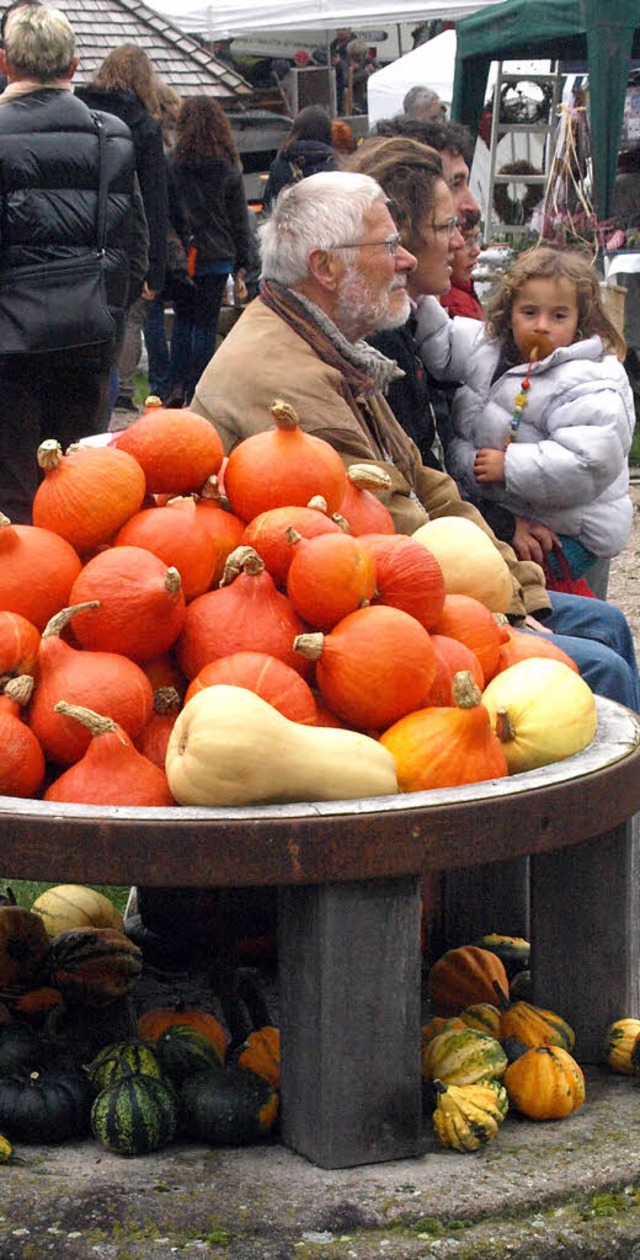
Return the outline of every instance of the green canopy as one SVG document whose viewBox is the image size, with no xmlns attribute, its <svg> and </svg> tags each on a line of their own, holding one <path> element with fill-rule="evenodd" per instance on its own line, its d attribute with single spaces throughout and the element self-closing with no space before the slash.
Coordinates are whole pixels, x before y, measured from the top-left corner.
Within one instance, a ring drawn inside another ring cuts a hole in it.
<svg viewBox="0 0 640 1260">
<path fill-rule="evenodd" d="M 584 62 L 589 76 L 590 114 L 595 189 L 594 200 L 600 219 L 610 215 L 627 83 L 631 59 L 640 57 L 640 6 L 637 0 L 504 0 L 457 21 L 457 51 L 451 117 L 468 125 L 475 134 L 485 100 L 491 60 L 536 60 L 543 59 Z"/>
</svg>

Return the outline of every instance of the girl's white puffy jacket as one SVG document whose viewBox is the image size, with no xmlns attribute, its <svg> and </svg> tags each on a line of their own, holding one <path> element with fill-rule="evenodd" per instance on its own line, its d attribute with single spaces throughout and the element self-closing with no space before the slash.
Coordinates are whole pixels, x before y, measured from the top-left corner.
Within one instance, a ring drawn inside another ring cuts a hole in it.
<svg viewBox="0 0 640 1260">
<path fill-rule="evenodd" d="M 574 538 L 598 557 L 612 557 L 626 546 L 631 529 L 632 507 L 628 491 L 628 456 L 635 423 L 633 396 L 625 370 L 614 354 L 605 354 L 599 335 L 557 350 L 530 370 L 531 387 L 515 440 L 505 450 L 505 483 L 479 485 L 473 471 L 476 450 L 487 447 L 502 449 L 508 441 L 516 398 L 528 369 L 525 363 L 509 369 L 492 383 L 500 355 L 500 344 L 489 340 L 481 321 L 460 317 L 451 320 L 435 298 L 427 297 L 418 301 L 417 343 L 424 366 L 437 378 L 461 383 L 452 403 L 452 436 L 446 447 L 447 467 L 464 497 L 476 503 L 489 497 L 517 515 L 541 521 L 554 531 Z"/>
</svg>

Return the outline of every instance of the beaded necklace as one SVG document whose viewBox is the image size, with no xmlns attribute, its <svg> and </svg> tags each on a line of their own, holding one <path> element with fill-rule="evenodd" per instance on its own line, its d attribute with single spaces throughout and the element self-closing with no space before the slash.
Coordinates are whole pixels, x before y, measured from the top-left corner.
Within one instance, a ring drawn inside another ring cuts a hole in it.
<svg viewBox="0 0 640 1260">
<path fill-rule="evenodd" d="M 505 445 L 505 449 L 516 440 L 521 421 L 522 414 L 528 402 L 528 394 L 531 384 L 531 371 L 534 364 L 551 353 L 554 347 L 544 335 L 529 337 L 525 348 L 529 353 L 529 360 L 527 370 L 521 384 L 519 391 L 514 400 L 514 412 L 511 420 L 509 433 Z"/>
</svg>

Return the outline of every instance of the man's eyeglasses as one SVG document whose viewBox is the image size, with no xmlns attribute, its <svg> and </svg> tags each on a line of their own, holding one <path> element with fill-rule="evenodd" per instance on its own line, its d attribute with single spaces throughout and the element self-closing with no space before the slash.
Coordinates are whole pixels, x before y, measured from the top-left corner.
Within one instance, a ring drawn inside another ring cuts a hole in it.
<svg viewBox="0 0 640 1260">
<path fill-rule="evenodd" d="M 402 247 L 402 240 L 399 234 L 396 235 L 386 240 L 374 242 L 357 242 L 334 245 L 329 248 L 332 250 L 351 249 L 362 248 L 384 248 L 390 256 L 395 256 L 399 248 Z"/>
<path fill-rule="evenodd" d="M 458 222 L 456 217 L 454 216 L 441 223 L 433 222 L 428 225 L 437 235 L 446 234 L 450 239 L 458 228 Z"/>
</svg>

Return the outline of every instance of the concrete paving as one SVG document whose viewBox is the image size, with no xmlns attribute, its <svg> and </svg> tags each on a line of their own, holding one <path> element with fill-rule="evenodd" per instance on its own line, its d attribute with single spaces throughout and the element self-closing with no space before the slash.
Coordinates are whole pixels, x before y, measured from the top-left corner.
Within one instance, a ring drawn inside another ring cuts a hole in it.
<svg viewBox="0 0 640 1260">
<path fill-rule="evenodd" d="M 146 1157 L 126 1159 L 109 1153 L 92 1140 L 56 1147 L 17 1146 L 20 1162 L 0 1167 L 0 1260 L 40 1260 L 50 1256 L 67 1260 L 168 1260 L 178 1254 L 245 1260 L 410 1260 L 435 1256 L 440 1260 L 616 1260 L 640 1260 L 640 1094 L 637 1080 L 594 1068 L 587 1071 L 587 1100 L 582 1108 L 564 1121 L 536 1123 L 509 1116 L 496 1139 L 476 1154 L 461 1154 L 441 1148 L 425 1119 L 425 1154 L 417 1159 L 337 1171 L 319 1169 L 274 1141 L 246 1149 L 218 1149 L 184 1143 Z"/>
</svg>

